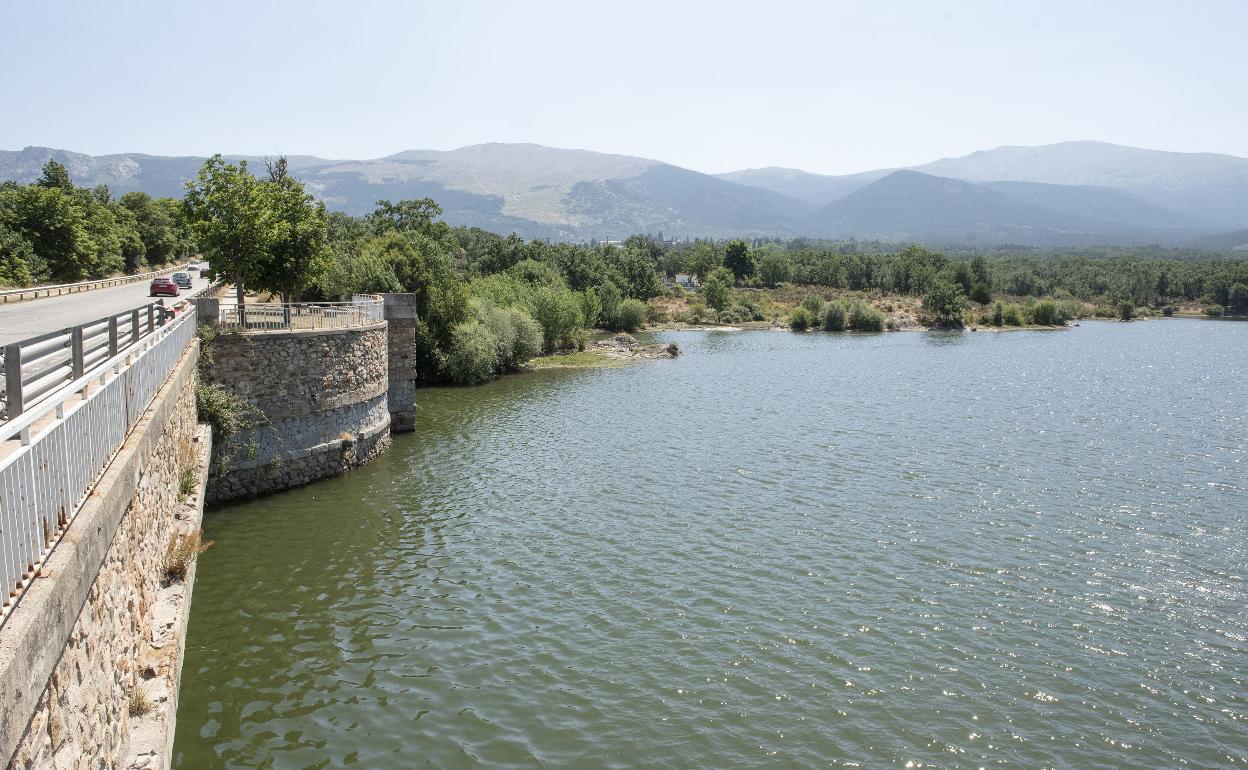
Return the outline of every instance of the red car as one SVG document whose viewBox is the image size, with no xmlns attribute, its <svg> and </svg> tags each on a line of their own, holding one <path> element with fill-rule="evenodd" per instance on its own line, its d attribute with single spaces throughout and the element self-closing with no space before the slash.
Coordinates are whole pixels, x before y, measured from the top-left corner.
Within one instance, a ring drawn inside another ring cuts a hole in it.
<svg viewBox="0 0 1248 770">
<path fill-rule="evenodd" d="M 149 296 L 154 297 L 161 295 L 166 295 L 176 297 L 179 295 L 179 289 L 175 282 L 168 277 L 157 277 L 151 281 L 149 288 Z"/>
</svg>

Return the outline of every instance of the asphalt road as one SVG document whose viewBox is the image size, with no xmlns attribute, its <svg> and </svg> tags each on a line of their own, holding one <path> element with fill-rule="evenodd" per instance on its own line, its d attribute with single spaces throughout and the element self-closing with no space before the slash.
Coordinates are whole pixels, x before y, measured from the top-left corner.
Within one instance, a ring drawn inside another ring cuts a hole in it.
<svg viewBox="0 0 1248 770">
<path fill-rule="evenodd" d="M 148 280 L 78 293 L 62 295 L 9 304 L 0 304 L 0 345 L 11 343 L 47 332 L 86 323 L 113 314 L 143 306 L 156 300 L 148 295 Z M 179 295 L 184 296 L 207 286 L 209 282 L 200 277 L 198 272 L 193 272 L 192 290 L 182 290 Z M 163 297 L 167 304 L 172 298 Z"/>
</svg>

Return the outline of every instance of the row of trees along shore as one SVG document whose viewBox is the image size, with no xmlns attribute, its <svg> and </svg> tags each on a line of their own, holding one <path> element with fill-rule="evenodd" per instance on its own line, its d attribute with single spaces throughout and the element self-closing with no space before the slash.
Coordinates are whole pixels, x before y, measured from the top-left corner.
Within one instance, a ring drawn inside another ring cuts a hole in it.
<svg viewBox="0 0 1248 770">
<path fill-rule="evenodd" d="M 75 187 L 65 166 L 52 160 L 42 168 L 42 176 L 32 184 L 23 185 L 10 181 L 0 182 L 0 285 L 14 287 L 88 280 L 124 273 L 136 273 L 173 262 L 196 252 L 196 244 L 183 215 L 182 201 L 169 198 L 155 199 L 143 192 L 128 192 L 115 200 L 106 186 L 90 188 Z"/>
<path fill-rule="evenodd" d="M 1175 305 L 1202 308 L 1210 314 L 1248 314 L 1248 261 L 1235 255 L 1156 247 L 1067 250 L 1009 249 L 941 252 L 917 246 L 806 240 L 670 241 L 658 236 L 636 235 L 619 244 L 546 242 L 447 225 L 433 199 L 382 201 L 364 217 L 328 211 L 289 173 L 284 158 L 267 164 L 262 175 L 216 156 L 206 161 L 181 201 L 128 193 L 115 202 L 105 189 L 75 189 L 63 167 L 50 162 L 37 183 L 0 185 L 0 281 L 15 284 L 47 277 L 72 280 L 125 270 L 198 249 L 243 298 L 247 292 L 294 301 L 339 301 L 354 293 L 409 292 L 416 294 L 420 319 L 417 354 L 421 384 L 478 383 L 519 368 L 535 355 L 584 347 L 591 329 L 630 331 L 655 322 L 724 323 L 787 319 L 804 305 L 808 326 L 884 329 L 883 312 L 909 300 L 933 323 L 1056 323 L 1089 311 L 1117 316 L 1123 306 L 1161 309 Z M 702 288 L 693 294 L 673 284 L 677 274 L 695 275 Z M 105 235 L 131 226 L 136 236 Z"/>
</svg>

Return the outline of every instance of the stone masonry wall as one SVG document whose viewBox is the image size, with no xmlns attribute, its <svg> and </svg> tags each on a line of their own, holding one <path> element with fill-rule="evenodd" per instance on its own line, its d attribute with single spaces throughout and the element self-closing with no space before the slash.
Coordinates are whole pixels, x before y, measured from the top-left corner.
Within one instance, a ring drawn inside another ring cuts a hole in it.
<svg viewBox="0 0 1248 770">
<path fill-rule="evenodd" d="M 220 335 L 211 344 L 211 364 L 202 370 L 203 381 L 223 386 L 261 410 L 267 422 L 241 437 L 236 447 L 214 447 L 214 469 L 206 499 L 214 503 L 282 490 L 340 474 L 370 460 L 388 447 L 390 439 L 390 416 L 387 406 L 388 374 L 388 335 L 385 321 L 374 325 L 350 329 L 286 331 Z"/>
<path fill-rule="evenodd" d="M 388 343 L 389 385 L 387 399 L 391 420 L 391 433 L 397 433 L 415 431 L 416 374 L 415 357 L 415 344 L 418 319 L 416 308 L 416 294 L 384 294 L 384 316 L 388 324 Z"/>
<path fill-rule="evenodd" d="M 139 423 L 131 437 L 145 430 L 161 430 L 149 456 L 114 460 L 114 466 L 122 462 L 120 487 L 136 477 L 134 490 L 75 624 L 8 767 L 21 770 L 121 767 L 132 724 L 128 705 L 144 671 L 154 676 L 153 666 L 176 666 L 180 661 L 167 660 L 153 664 L 150 658 L 154 607 L 159 593 L 166 547 L 185 515 L 178 485 L 183 470 L 197 464 L 194 373 L 197 348 L 192 347 L 166 387 L 173 409 L 164 408 L 163 425 Z M 69 528 L 86 528 L 74 537 L 91 537 L 100 519 L 85 517 L 85 507 Z M 66 571 L 53 552 L 44 574 L 50 576 Z M 111 469 L 100 482 L 101 487 L 114 481 Z M 19 604 L 15 612 L 32 609 Z M 155 402 L 148 412 L 158 411 Z"/>
</svg>

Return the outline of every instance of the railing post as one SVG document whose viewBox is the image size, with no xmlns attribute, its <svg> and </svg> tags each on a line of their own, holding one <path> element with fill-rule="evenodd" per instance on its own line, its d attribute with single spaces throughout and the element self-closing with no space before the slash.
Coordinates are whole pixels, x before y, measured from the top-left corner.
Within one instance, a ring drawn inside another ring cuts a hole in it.
<svg viewBox="0 0 1248 770">
<path fill-rule="evenodd" d="M 6 419 L 11 419 L 22 413 L 23 409 L 22 375 L 21 368 L 21 348 L 19 344 L 9 344 L 5 348 L 6 402 Z"/>
<path fill-rule="evenodd" d="M 140 318 L 139 311 L 137 308 L 131 311 L 131 327 L 130 331 L 131 340 L 130 344 L 132 345 L 137 344 L 139 337 L 139 326 Z"/>
<path fill-rule="evenodd" d="M 154 304 L 149 304 L 147 307 L 147 330 L 149 334 L 155 329 L 154 320 Z"/>
<path fill-rule="evenodd" d="M 82 326 L 76 326 L 71 329 L 71 359 L 72 371 L 71 380 L 77 380 L 84 375 L 84 347 L 83 330 Z"/>
<path fill-rule="evenodd" d="M 108 318 L 108 328 L 109 342 L 108 357 L 111 358 L 117 354 L 119 345 L 119 333 L 118 329 L 117 318 L 115 316 Z"/>
</svg>

